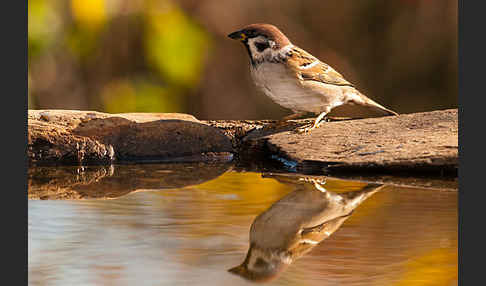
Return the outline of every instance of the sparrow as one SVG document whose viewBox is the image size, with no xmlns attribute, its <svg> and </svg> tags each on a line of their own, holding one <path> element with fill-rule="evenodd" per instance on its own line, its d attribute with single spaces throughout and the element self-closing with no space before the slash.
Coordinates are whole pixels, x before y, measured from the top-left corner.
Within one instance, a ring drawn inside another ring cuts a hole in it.
<svg viewBox="0 0 486 286">
<path fill-rule="evenodd" d="M 265 95 L 269 97 L 276 103 L 288 109 L 294 113 L 283 118 L 283 121 L 300 117 L 307 113 L 319 114 L 311 127 L 301 130 L 307 132 L 319 127 L 323 119 L 335 109 L 332 115 L 353 118 L 380 117 L 399 114 L 375 102 L 358 91 L 353 84 L 346 80 L 343 76 L 330 66 L 292 43 L 275 25 L 258 23 L 249 25 L 240 30 L 230 33 L 228 37 L 235 40 L 240 40 L 245 46 L 249 56 L 251 75 L 256 86 L 262 90 Z"/>
<path fill-rule="evenodd" d="M 385 185 L 369 183 L 360 190 L 342 193 L 336 193 L 328 190 L 324 187 L 325 181 L 310 178 L 305 180 L 304 186 L 298 188 L 276 202 L 272 206 L 256 217 L 250 228 L 249 250 L 243 263 L 228 270 L 231 273 L 254 282 L 268 282 L 275 279 L 281 273 L 295 260 L 309 252 L 317 245 L 337 231 L 359 205 L 375 193 L 382 189 Z"/>
</svg>

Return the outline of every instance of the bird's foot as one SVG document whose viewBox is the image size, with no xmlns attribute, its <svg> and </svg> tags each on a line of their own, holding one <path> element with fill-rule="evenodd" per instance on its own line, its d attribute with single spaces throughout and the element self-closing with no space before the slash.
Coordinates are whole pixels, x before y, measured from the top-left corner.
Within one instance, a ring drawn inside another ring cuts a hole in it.
<svg viewBox="0 0 486 286">
<path fill-rule="evenodd" d="M 303 127 L 296 129 L 296 133 L 303 134 L 301 133 L 305 134 L 310 133 L 310 131 L 318 127 L 311 125 L 307 125 L 309 126 Z"/>
<path fill-rule="evenodd" d="M 305 134 L 309 133 L 314 129 L 318 128 L 324 122 L 330 121 L 328 117 L 325 117 L 326 113 L 322 113 L 322 114 L 318 116 L 312 125 L 312 126 L 303 127 L 296 129 L 297 133 L 305 133 Z"/>
<path fill-rule="evenodd" d="M 297 129 L 296 132 L 302 134 L 302 133 L 307 134 L 311 132 L 311 131 L 320 127 L 323 122 L 327 122 L 328 121 L 327 117 L 325 120 L 323 120 L 317 124 L 309 125 Z"/>
</svg>

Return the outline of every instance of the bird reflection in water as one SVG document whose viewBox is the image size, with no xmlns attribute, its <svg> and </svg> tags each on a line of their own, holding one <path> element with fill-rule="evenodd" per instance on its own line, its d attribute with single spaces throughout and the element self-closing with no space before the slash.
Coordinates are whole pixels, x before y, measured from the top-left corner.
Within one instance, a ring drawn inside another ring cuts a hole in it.
<svg viewBox="0 0 486 286">
<path fill-rule="evenodd" d="M 256 217 L 250 228 L 250 246 L 245 259 L 242 264 L 227 270 L 232 273 L 254 282 L 268 282 L 274 279 L 294 261 L 310 251 L 318 244 L 334 233 L 352 214 L 359 205 L 375 193 L 384 187 L 379 184 L 369 184 L 360 190 L 342 193 L 331 192 L 325 189 L 325 181 L 312 178 L 306 178 L 302 180 L 312 184 L 312 188 L 299 188 L 282 198 L 265 211 Z"/>
</svg>

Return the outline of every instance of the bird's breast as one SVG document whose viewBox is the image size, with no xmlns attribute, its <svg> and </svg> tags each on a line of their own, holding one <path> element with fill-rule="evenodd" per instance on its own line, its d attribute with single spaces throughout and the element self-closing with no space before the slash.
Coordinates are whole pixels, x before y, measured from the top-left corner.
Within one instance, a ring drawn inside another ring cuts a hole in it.
<svg viewBox="0 0 486 286">
<path fill-rule="evenodd" d="M 322 105 L 322 98 L 314 92 L 304 89 L 296 76 L 293 76 L 291 72 L 287 69 L 285 65 L 281 63 L 268 63 L 264 62 L 254 67 L 251 65 L 251 74 L 256 85 L 269 97 L 278 104 L 286 108 L 296 111 L 319 112 L 318 106 Z"/>
</svg>

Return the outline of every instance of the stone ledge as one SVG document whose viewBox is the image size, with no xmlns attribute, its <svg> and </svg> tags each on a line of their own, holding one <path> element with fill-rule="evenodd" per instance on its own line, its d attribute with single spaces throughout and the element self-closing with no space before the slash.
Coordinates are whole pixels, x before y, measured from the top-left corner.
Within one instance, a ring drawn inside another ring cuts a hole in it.
<svg viewBox="0 0 486 286">
<path fill-rule="evenodd" d="M 163 114 L 143 113 L 113 114 L 85 111 L 57 110 L 28 110 L 28 152 L 29 162 L 35 164 L 49 163 L 68 164 L 109 164 L 116 161 L 160 161 L 164 162 L 181 161 L 185 162 L 221 160 L 226 161 L 231 160 L 232 145 L 230 140 L 219 130 L 202 123 L 192 116 L 185 114 Z"/>
<path fill-rule="evenodd" d="M 294 131 L 295 127 L 302 125 L 303 121 L 294 121 L 287 126 L 274 128 L 263 128 L 249 133 L 243 140 L 243 150 L 263 150 L 286 163 L 301 171 L 326 168 L 326 170 L 335 172 L 372 170 L 387 171 L 430 171 L 437 170 L 457 172 L 458 162 L 458 130 L 457 109 L 409 114 L 397 116 L 328 122 L 308 134 L 299 134 Z"/>
<path fill-rule="evenodd" d="M 457 173 L 458 161 L 458 130 L 457 109 L 399 115 L 399 116 L 327 122 L 309 134 L 296 133 L 295 128 L 311 123 L 311 119 L 294 120 L 280 125 L 274 120 L 220 120 L 200 121 L 190 115 L 184 114 L 133 113 L 125 114 L 110 114 L 86 111 L 52 110 L 29 110 L 28 121 L 28 150 L 29 162 L 33 164 L 51 163 L 68 164 L 110 164 L 117 161 L 187 162 L 228 161 L 234 157 L 240 162 L 266 163 L 277 160 L 284 163 L 282 167 L 294 171 L 319 173 L 324 170 L 336 172 L 360 172 L 366 170 L 421 172 L 429 170 L 451 171 Z"/>
</svg>

